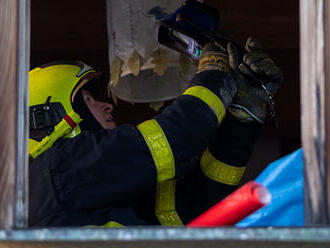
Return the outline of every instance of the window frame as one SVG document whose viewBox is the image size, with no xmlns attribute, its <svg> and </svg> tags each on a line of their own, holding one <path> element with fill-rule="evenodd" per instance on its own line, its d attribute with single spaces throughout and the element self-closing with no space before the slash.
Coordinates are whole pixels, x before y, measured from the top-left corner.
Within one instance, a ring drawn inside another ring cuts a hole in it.
<svg viewBox="0 0 330 248">
<path fill-rule="evenodd" d="M 6 75 L 0 74 L 0 85 L 2 90 L 11 84 L 15 85 L 7 90 L 16 97 L 6 106 L 0 106 L 0 111 L 4 109 L 5 117 L 2 121 L 1 127 L 7 126 L 14 135 L 9 136 L 0 143 L 0 148 L 10 147 L 10 152 L 5 154 L 5 162 L 0 168 L 0 172 L 10 179 L 0 193 L 7 193 L 0 196 L 0 247 L 14 247 L 24 243 L 25 247 L 33 247 L 36 243 L 40 247 L 63 247 L 79 247 L 83 241 L 85 247 L 103 246 L 126 247 L 164 247 L 169 245 L 177 247 L 219 247 L 217 246 L 230 247 L 241 246 L 243 241 L 248 247 L 297 247 L 303 245 L 312 247 L 316 244 L 320 247 L 329 245 L 330 241 L 329 213 L 330 199 L 330 172 L 328 165 L 330 161 L 330 124 L 330 98 L 325 97 L 330 91 L 330 62 L 330 42 L 329 21 L 330 5 L 327 0 L 314 1 L 306 0 L 300 0 L 300 59 L 302 123 L 302 142 L 304 150 L 305 192 L 305 210 L 306 226 L 301 228 L 231 228 L 214 228 L 132 227 L 120 229 L 88 229 L 78 228 L 24 229 L 27 225 L 28 179 L 28 75 L 30 52 L 30 0 L 0 1 L 0 8 L 9 13 L 9 18 L 5 20 L 0 18 L 0 27 L 2 22 L 9 21 L 8 29 L 13 36 L 14 49 L 10 51 L 10 60 L 0 59 L 0 65 L 13 67 Z M 0 45 L 5 46 L 9 45 L 8 41 L 3 41 L 0 36 Z M 0 135 L 7 131 L 0 128 Z M 6 77 L 13 81 L 5 81 Z M 6 111 L 12 108 L 16 111 Z"/>
</svg>

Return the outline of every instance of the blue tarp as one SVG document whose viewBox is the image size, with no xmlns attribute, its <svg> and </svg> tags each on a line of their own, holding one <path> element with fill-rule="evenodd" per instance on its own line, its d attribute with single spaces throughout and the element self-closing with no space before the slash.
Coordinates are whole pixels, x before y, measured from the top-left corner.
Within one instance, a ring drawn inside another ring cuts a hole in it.
<svg viewBox="0 0 330 248">
<path fill-rule="evenodd" d="M 266 187 L 272 196 L 271 204 L 263 208 L 236 224 L 237 227 L 270 226 L 300 226 L 304 225 L 304 209 L 303 186 L 303 152 L 301 148 L 293 153 L 272 163 L 254 180 Z"/>
</svg>

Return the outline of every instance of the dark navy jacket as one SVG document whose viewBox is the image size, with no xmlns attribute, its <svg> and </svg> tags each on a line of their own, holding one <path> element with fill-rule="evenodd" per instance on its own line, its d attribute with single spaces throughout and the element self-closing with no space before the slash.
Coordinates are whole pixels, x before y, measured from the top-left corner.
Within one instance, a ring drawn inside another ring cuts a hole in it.
<svg viewBox="0 0 330 248">
<path fill-rule="evenodd" d="M 157 184 L 157 170 L 149 149 L 142 135 L 136 127 L 129 125 L 123 125 L 111 130 L 87 130 L 72 139 L 60 139 L 54 146 L 32 161 L 29 166 L 29 226 L 74 226 L 103 225 L 109 221 L 113 221 L 126 225 L 156 225 L 160 223 L 155 216 L 155 199 Z M 155 119 L 164 132 L 172 150 L 175 162 L 175 208 L 183 224 L 187 223 L 234 190 L 235 186 L 223 184 L 212 180 L 204 175 L 200 168 L 200 159 L 204 151 L 209 147 L 210 152 L 219 160 L 231 165 L 240 166 L 245 166 L 251 152 L 251 148 L 259 129 L 259 125 L 254 123 L 245 124 L 237 121 L 228 114 L 219 128 L 218 122 L 213 110 L 201 100 L 193 96 L 184 95 L 179 97 L 172 105 L 168 107 Z M 205 85 L 218 96 L 217 87 Z M 223 76 L 220 72 L 216 72 L 218 80 L 222 80 Z"/>
</svg>

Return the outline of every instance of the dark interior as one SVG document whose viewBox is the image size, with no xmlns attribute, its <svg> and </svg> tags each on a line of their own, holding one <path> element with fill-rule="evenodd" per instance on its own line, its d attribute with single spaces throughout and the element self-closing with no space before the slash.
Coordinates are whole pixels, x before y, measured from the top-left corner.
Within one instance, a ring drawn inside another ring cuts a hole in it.
<svg viewBox="0 0 330 248">
<path fill-rule="evenodd" d="M 245 40 L 250 36 L 258 39 L 266 51 L 282 69 L 284 74 L 284 81 L 283 86 L 276 98 L 276 110 L 279 122 L 279 128 L 273 128 L 270 120 L 265 124 L 260 138 L 257 143 L 245 176 L 245 181 L 254 178 L 268 163 L 293 151 L 301 146 L 300 139 L 299 60 L 299 0 L 293 0 L 257 0 L 251 1 L 233 0 L 207 0 L 206 2 L 218 10 L 221 16 L 220 29 L 227 31 L 234 37 L 239 44 L 244 45 Z M 109 71 L 108 61 L 106 15 L 105 1 L 69 0 L 46 1 L 38 0 L 31 0 L 31 68 L 56 60 L 81 60 L 93 65 L 98 71 Z M 139 121 L 141 113 L 154 114 L 145 110 L 145 106 L 133 106 L 127 103 L 122 103 L 129 117 Z"/>
</svg>

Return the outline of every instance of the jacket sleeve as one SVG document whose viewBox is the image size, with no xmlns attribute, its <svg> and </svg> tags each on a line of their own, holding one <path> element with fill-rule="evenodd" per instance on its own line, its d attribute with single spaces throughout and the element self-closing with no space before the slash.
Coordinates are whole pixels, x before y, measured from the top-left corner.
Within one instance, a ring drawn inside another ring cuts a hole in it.
<svg viewBox="0 0 330 248">
<path fill-rule="evenodd" d="M 138 126 L 147 144 L 153 159 L 154 164 L 157 170 L 157 186 L 155 202 L 155 214 L 160 224 L 173 226 L 178 225 L 182 225 L 180 218 L 176 211 L 175 194 L 176 196 L 176 179 L 183 177 L 190 172 L 193 167 L 199 160 L 202 154 L 206 149 L 216 132 L 218 126 L 222 121 L 225 115 L 226 106 L 236 87 L 230 75 L 226 73 L 218 71 L 205 71 L 196 75 L 192 80 L 192 84 L 190 88 L 159 116 Z"/>
<path fill-rule="evenodd" d="M 185 177 L 177 181 L 177 206 L 178 212 L 183 222 L 186 223 L 199 215 L 234 191 L 238 186 L 242 177 L 247 163 L 251 155 L 254 144 L 258 136 L 261 126 L 260 124 L 255 122 L 247 123 L 243 123 L 238 121 L 228 113 L 217 131 L 216 135 L 202 156 L 200 163 L 196 168 Z"/>
<path fill-rule="evenodd" d="M 147 144 L 157 170 L 157 182 L 160 183 L 170 179 L 177 178 L 183 176 L 199 158 L 205 150 L 214 136 L 218 126 L 222 121 L 225 115 L 226 109 L 223 99 L 227 92 L 232 92 L 232 88 L 234 83 L 230 75 L 220 71 L 205 71 L 196 75 L 192 80 L 191 87 L 186 90 L 174 103 L 165 109 L 161 115 L 157 116 L 153 119 L 140 124 L 138 128 Z"/>
<path fill-rule="evenodd" d="M 114 130 L 100 130 L 85 132 L 72 139 L 63 139 L 35 160 L 30 166 L 30 180 L 31 198 L 34 203 L 36 211 L 43 209 L 51 211 L 55 206 L 60 209 L 65 206 L 75 209 L 93 209 L 114 204 L 128 204 L 137 199 L 143 194 L 160 183 L 184 176 L 198 160 L 214 135 L 218 126 L 225 114 L 225 107 L 221 99 L 225 87 L 231 87 L 229 75 L 219 71 L 210 72 L 203 72 L 193 79 L 191 87 L 161 114 L 153 119 L 141 124 L 136 128 L 132 126 L 120 126 Z M 51 188 L 43 190 L 44 194 L 37 194 L 41 184 Z"/>
</svg>

